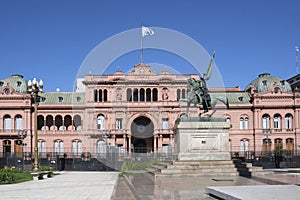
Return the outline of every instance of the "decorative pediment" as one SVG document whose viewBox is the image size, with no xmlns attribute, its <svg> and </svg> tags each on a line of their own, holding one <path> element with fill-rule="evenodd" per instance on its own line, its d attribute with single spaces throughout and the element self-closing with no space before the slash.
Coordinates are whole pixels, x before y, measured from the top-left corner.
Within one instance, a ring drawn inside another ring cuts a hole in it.
<svg viewBox="0 0 300 200">
<path fill-rule="evenodd" d="M 149 75 L 156 75 L 149 66 L 143 63 L 139 63 L 141 64 L 136 65 L 132 71 L 127 74 L 130 75 L 144 75 L 142 76 Z"/>
</svg>

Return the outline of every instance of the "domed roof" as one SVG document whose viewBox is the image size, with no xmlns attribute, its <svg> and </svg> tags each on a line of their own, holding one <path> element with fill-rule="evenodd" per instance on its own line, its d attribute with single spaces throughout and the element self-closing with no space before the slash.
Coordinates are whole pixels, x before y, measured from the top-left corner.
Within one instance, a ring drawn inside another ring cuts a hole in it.
<svg viewBox="0 0 300 200">
<path fill-rule="evenodd" d="M 290 85 L 286 80 L 276 77 L 272 76 L 268 73 L 262 73 L 264 74 L 259 74 L 259 76 L 249 84 L 248 85 L 245 90 L 247 90 L 252 87 L 256 88 L 256 89 L 259 93 L 263 93 L 268 91 L 276 86 L 278 86 L 281 88 L 282 92 L 292 92 L 291 86 Z"/>
<path fill-rule="evenodd" d="M 0 88 L 7 86 L 13 87 L 14 88 L 16 92 L 21 93 L 27 93 L 27 83 L 23 77 L 22 75 L 17 74 L 13 74 L 12 77 L 8 78 L 6 78 L 0 81 Z"/>
</svg>

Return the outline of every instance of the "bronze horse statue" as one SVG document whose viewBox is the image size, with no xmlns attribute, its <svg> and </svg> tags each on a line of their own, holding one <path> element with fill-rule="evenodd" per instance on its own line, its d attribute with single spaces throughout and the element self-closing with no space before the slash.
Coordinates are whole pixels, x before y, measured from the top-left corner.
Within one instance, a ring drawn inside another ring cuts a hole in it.
<svg viewBox="0 0 300 200">
<path fill-rule="evenodd" d="M 208 116 L 211 117 L 216 111 L 216 105 L 218 101 L 221 102 L 227 106 L 228 109 L 229 105 L 228 100 L 226 96 L 221 96 L 217 97 L 211 96 L 210 95 L 206 86 L 206 81 L 209 80 L 211 75 L 213 63 L 214 62 L 215 52 L 214 52 L 211 58 L 209 66 L 207 72 L 202 75 L 199 80 L 193 79 L 195 78 L 190 78 L 187 80 L 188 86 L 188 91 L 187 98 L 185 99 L 179 99 L 179 108 L 181 102 L 187 102 L 187 106 L 185 114 L 186 117 L 188 114 L 189 108 L 192 102 L 195 105 L 199 105 L 199 104 L 203 106 L 204 112 L 199 114 L 201 117 L 201 114 L 208 112 L 208 108 L 210 108 L 214 111 Z"/>
<path fill-rule="evenodd" d="M 185 116 L 187 116 L 189 111 L 189 108 L 192 103 L 195 105 L 202 105 L 204 110 L 203 112 L 198 115 L 200 116 L 205 113 L 208 112 L 208 108 L 212 108 L 212 112 L 208 117 L 210 118 L 216 111 L 216 104 L 219 102 L 223 103 L 228 109 L 229 107 L 228 98 L 225 96 L 218 96 L 216 97 L 211 95 L 207 93 L 205 94 L 199 86 L 200 85 L 202 80 L 197 80 L 193 78 L 190 78 L 187 80 L 188 84 L 188 91 L 187 98 L 185 99 L 179 99 L 179 106 L 181 107 L 180 103 L 183 102 L 187 102 L 187 108 L 186 106 Z"/>
</svg>

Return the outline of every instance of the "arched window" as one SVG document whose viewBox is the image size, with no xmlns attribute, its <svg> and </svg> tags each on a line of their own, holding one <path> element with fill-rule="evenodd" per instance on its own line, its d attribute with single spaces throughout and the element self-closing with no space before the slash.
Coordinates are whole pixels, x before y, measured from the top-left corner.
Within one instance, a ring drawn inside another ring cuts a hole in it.
<svg viewBox="0 0 300 200">
<path fill-rule="evenodd" d="M 107 93 L 108 93 L 106 89 L 104 89 L 104 102 L 107 102 L 108 101 L 108 97 Z"/>
<path fill-rule="evenodd" d="M 153 101 L 158 101 L 158 91 L 155 87 L 152 92 L 153 94 Z"/>
<path fill-rule="evenodd" d="M 270 152 L 271 150 L 271 143 L 272 145 L 271 139 L 263 139 L 263 151 L 266 152 Z"/>
<path fill-rule="evenodd" d="M 149 102 L 151 101 L 151 90 L 152 89 L 148 88 L 146 90 L 146 101 Z"/>
<path fill-rule="evenodd" d="M 53 121 L 53 116 L 49 115 L 47 115 L 46 118 L 46 126 L 50 129 L 48 130 L 53 130 L 51 129 L 55 127 L 53 127 L 54 119 Z"/>
<path fill-rule="evenodd" d="M 106 151 L 106 145 L 104 141 L 103 140 L 99 140 L 97 143 L 97 155 L 100 157 L 105 157 Z"/>
<path fill-rule="evenodd" d="M 180 97 L 180 93 L 181 93 L 180 89 L 177 89 L 177 101 L 179 101 Z"/>
<path fill-rule="evenodd" d="M 182 89 L 182 98 L 185 99 L 186 93 L 185 89 Z"/>
<path fill-rule="evenodd" d="M 288 114 L 285 116 L 285 128 L 288 130 L 292 130 L 292 115 Z"/>
<path fill-rule="evenodd" d="M 72 143 L 72 154 L 75 155 L 81 155 L 82 153 L 82 142 L 79 140 L 73 140 Z"/>
<path fill-rule="evenodd" d="M 99 93 L 99 102 L 102 102 L 102 90 L 100 88 Z"/>
<path fill-rule="evenodd" d="M 140 90 L 140 102 L 144 102 L 145 100 L 145 90 L 146 89 L 142 88 Z"/>
<path fill-rule="evenodd" d="M 5 115 L 4 118 L 4 130 L 6 131 L 10 131 L 11 129 L 11 119 L 10 115 Z"/>
<path fill-rule="evenodd" d="M 82 116 L 76 115 L 74 117 L 74 125 L 76 130 L 82 130 L 82 126 L 81 117 Z"/>
<path fill-rule="evenodd" d="M 62 119 L 62 116 L 58 115 L 55 117 L 55 126 L 58 128 L 56 129 L 61 131 L 64 130 Z"/>
<path fill-rule="evenodd" d="M 270 119 L 269 115 L 265 114 L 264 114 L 262 118 L 262 129 L 269 129 L 270 127 L 270 123 L 269 125 Z"/>
<path fill-rule="evenodd" d="M 98 91 L 96 90 L 94 90 L 94 102 L 97 102 L 98 100 Z"/>
<path fill-rule="evenodd" d="M 246 152 L 249 151 L 249 140 L 247 139 L 241 139 L 240 142 L 240 152 L 242 155 Z"/>
<path fill-rule="evenodd" d="M 105 128 L 105 119 L 103 115 L 98 115 L 97 118 L 97 129 L 100 130 L 104 130 Z"/>
<path fill-rule="evenodd" d="M 281 116 L 278 114 L 277 113 L 274 117 L 274 129 L 280 129 L 281 127 Z"/>
<path fill-rule="evenodd" d="M 240 128 L 241 130 L 244 129 L 244 118 L 241 117 L 240 120 Z"/>
<path fill-rule="evenodd" d="M 245 129 L 249 129 L 249 119 L 246 117 L 244 121 L 244 127 Z"/>
<path fill-rule="evenodd" d="M 43 140 L 39 140 L 38 143 L 38 152 L 41 153 L 46 153 L 46 142 Z"/>
<path fill-rule="evenodd" d="M 126 93 L 127 95 L 127 101 L 131 102 L 132 100 L 132 90 L 129 88 L 128 88 Z"/>
<path fill-rule="evenodd" d="M 15 118 L 15 129 L 18 130 L 22 130 L 23 124 L 22 120 L 22 116 L 21 115 L 17 115 Z"/>
<path fill-rule="evenodd" d="M 54 150 L 55 154 L 60 154 L 60 155 L 64 153 L 64 142 L 61 140 L 55 140 L 54 143 Z"/>
<path fill-rule="evenodd" d="M 44 116 L 40 115 L 38 115 L 38 120 L 37 118 L 38 122 L 38 130 L 46 130 L 46 127 L 44 125 Z"/>
<path fill-rule="evenodd" d="M 133 90 L 133 101 L 136 102 L 138 101 L 138 90 L 139 89 L 135 88 Z"/>
<path fill-rule="evenodd" d="M 64 127 L 66 127 L 66 131 L 67 130 L 71 129 L 69 130 L 73 129 L 71 128 L 72 124 L 72 119 L 70 115 L 66 115 L 64 118 Z"/>
</svg>

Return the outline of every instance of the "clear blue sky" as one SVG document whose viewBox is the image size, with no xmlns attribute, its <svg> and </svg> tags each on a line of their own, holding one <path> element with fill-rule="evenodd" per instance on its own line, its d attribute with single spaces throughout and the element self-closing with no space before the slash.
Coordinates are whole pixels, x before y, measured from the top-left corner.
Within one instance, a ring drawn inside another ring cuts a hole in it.
<svg viewBox="0 0 300 200">
<path fill-rule="evenodd" d="M 82 63 L 88 54 L 101 42 L 114 35 L 127 30 L 140 27 L 142 23 L 151 27 L 161 27 L 175 30 L 185 34 L 197 41 L 210 53 L 215 49 L 217 53 L 215 61 L 222 75 L 226 87 L 233 87 L 240 85 L 242 89 L 260 73 L 268 72 L 272 75 L 286 79 L 296 74 L 295 59 L 295 45 L 300 46 L 300 1 L 294 0 L 208 0 L 191 0 L 187 1 L 173 0 L 130 1 L 116 0 L 81 1 L 69 0 L 34 1 L 30 0 L 0 0 L 0 80 L 15 73 L 24 75 L 27 80 L 35 77 L 44 79 L 46 91 L 54 91 L 57 86 L 63 91 L 72 91 L 74 79 Z M 149 58 L 145 57 L 144 61 L 151 63 L 156 62 L 172 65 L 170 56 L 156 56 Z M 129 56 L 123 64 L 132 66 L 139 63 L 139 56 Z"/>
</svg>

